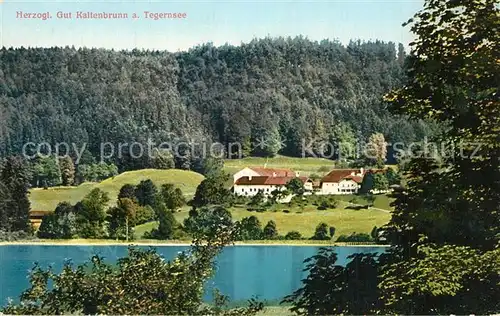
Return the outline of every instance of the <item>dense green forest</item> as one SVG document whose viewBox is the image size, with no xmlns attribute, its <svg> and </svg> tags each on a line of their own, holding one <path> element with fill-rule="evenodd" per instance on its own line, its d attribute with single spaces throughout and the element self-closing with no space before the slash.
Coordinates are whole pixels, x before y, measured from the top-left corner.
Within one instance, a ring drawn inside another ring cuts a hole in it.
<svg viewBox="0 0 500 316">
<path fill-rule="evenodd" d="M 148 138 L 157 143 L 206 138 L 208 142 L 220 142 L 225 145 L 234 142 L 243 143 L 242 154 L 247 155 L 272 155 L 278 153 L 301 157 L 303 142 L 364 142 L 375 132 L 383 133 L 388 142 L 409 142 L 421 139 L 430 133 L 429 124 L 390 114 L 384 106 L 382 99 L 383 94 L 405 83 L 404 66 L 406 59 L 402 44 L 397 47 L 394 43 L 353 41 L 347 46 L 331 41 L 314 42 L 302 37 L 291 38 L 267 38 L 236 46 L 227 45 L 219 47 L 208 44 L 195 47 L 186 52 L 173 53 L 156 51 L 119 51 L 100 49 L 46 48 L 3 48 L 0 53 L 0 155 L 4 156 L 20 153 L 25 142 L 74 143 L 80 148 L 84 142 L 94 157 L 99 157 L 101 143 L 108 142 L 115 144 L 137 142 L 146 144 Z M 112 158 L 121 170 L 149 167 L 130 162 L 125 155 L 121 158 Z M 252 144 L 263 137 L 274 140 L 274 145 L 256 150 Z"/>
</svg>

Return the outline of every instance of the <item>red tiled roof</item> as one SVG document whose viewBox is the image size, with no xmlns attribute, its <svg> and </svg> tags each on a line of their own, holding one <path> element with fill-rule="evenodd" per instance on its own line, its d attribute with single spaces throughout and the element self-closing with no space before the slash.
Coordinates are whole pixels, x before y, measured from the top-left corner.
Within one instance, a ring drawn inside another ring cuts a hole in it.
<svg viewBox="0 0 500 316">
<path fill-rule="evenodd" d="M 285 185 L 291 180 L 295 178 L 296 177 L 281 177 L 275 176 L 277 177 L 269 176 L 254 176 L 250 177 L 243 177 L 238 179 L 235 183 L 235 184 L 240 185 Z M 304 183 L 310 180 L 306 177 L 297 177 Z"/>
<path fill-rule="evenodd" d="M 257 173 L 261 176 L 271 176 L 271 177 L 275 174 L 276 177 L 293 177 L 295 176 L 295 172 L 289 169 L 266 168 L 263 167 L 249 167 L 249 169 L 251 169 Z"/>
<path fill-rule="evenodd" d="M 331 171 L 327 174 L 327 175 L 323 177 L 321 181 L 324 182 L 338 182 L 348 176 L 351 176 L 352 171 L 356 174 L 360 173 L 360 169 L 335 169 Z"/>
<path fill-rule="evenodd" d="M 359 176 L 353 176 L 349 175 L 349 176 L 343 178 L 343 179 L 347 179 L 352 180 L 355 182 L 359 184 L 361 184 L 363 180 L 363 177 Z"/>
</svg>

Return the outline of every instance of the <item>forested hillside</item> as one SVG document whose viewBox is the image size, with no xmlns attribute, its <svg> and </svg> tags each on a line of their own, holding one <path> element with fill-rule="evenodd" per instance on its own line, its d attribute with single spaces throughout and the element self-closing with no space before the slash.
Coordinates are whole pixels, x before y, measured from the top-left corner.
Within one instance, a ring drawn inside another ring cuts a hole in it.
<svg viewBox="0 0 500 316">
<path fill-rule="evenodd" d="M 99 144 L 103 142 L 128 143 L 135 141 L 146 143 L 148 137 L 157 143 L 170 140 L 174 136 L 181 138 L 208 137 L 211 141 L 224 143 L 241 142 L 245 155 L 271 155 L 277 152 L 298 157 L 302 152 L 302 140 L 329 141 L 364 141 L 374 132 L 381 132 L 389 142 L 418 140 L 430 132 L 428 126 L 420 122 L 410 122 L 406 118 L 390 115 L 382 103 L 382 94 L 404 83 L 403 65 L 405 58 L 401 44 L 398 49 L 393 43 L 373 42 L 352 42 L 346 46 L 331 41 L 313 42 L 302 37 L 292 38 L 267 38 L 236 46 L 215 47 L 209 44 L 196 47 L 186 52 L 175 53 L 151 51 L 118 52 L 113 50 L 64 48 L 4 49 L 0 50 L 0 156 L 20 152 L 25 142 L 47 142 L 88 143 L 90 152 L 95 156 L 99 156 Z M 262 137 L 274 140 L 267 148 L 254 148 L 251 144 Z M 129 169 L 119 161 L 115 161 L 121 169 Z"/>
</svg>

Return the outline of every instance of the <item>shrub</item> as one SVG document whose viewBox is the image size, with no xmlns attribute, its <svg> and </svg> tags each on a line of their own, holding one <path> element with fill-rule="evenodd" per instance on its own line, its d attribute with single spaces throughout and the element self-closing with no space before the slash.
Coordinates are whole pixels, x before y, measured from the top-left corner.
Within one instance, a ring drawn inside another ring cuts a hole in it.
<svg viewBox="0 0 500 316">
<path fill-rule="evenodd" d="M 328 225 L 325 223 L 320 223 L 316 228 L 315 232 L 311 239 L 314 240 L 330 240 L 330 236 L 328 234 Z"/>
<path fill-rule="evenodd" d="M 352 234 L 348 236 L 344 235 L 339 236 L 339 237 L 337 240 L 337 242 L 368 242 L 373 241 L 372 237 L 369 235 L 365 233 L 352 233 Z"/>
<path fill-rule="evenodd" d="M 263 233 L 259 219 L 255 216 L 251 216 L 243 218 L 240 223 L 239 221 L 237 224 L 239 235 L 239 240 L 258 240 L 262 239 Z"/>
<path fill-rule="evenodd" d="M 15 241 L 26 240 L 30 240 L 34 239 L 34 236 L 24 231 L 6 231 L 0 230 L 0 241 Z"/>
<path fill-rule="evenodd" d="M 302 239 L 302 235 L 297 231 L 289 231 L 285 236 L 285 240 L 300 240 Z"/>
<path fill-rule="evenodd" d="M 274 221 L 270 220 L 266 225 L 263 230 L 263 238 L 269 240 L 276 239 L 278 236 L 278 231 L 276 225 L 276 224 Z"/>
<path fill-rule="evenodd" d="M 332 197 L 328 198 L 330 199 L 321 198 L 320 202 L 319 203 L 318 210 L 322 210 L 333 209 L 337 208 L 339 206 L 339 202 L 336 198 Z"/>
<path fill-rule="evenodd" d="M 334 197 L 330 197 L 329 199 L 329 203 L 331 209 L 332 207 L 333 209 L 338 207 L 340 203 L 340 201 L 338 199 Z"/>
</svg>

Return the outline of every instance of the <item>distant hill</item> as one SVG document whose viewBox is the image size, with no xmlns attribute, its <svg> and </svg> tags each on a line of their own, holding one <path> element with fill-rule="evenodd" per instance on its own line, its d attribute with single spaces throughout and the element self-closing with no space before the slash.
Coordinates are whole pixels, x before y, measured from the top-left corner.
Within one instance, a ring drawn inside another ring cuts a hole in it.
<svg viewBox="0 0 500 316">
<path fill-rule="evenodd" d="M 167 183 L 172 183 L 181 188 L 184 194 L 189 196 L 194 195 L 196 188 L 204 178 L 203 175 L 190 171 L 172 169 L 166 170 L 146 169 L 136 171 L 126 172 L 98 183 L 85 183 L 76 187 L 57 187 L 46 189 L 34 189 L 30 191 L 31 210 L 54 210 L 58 203 L 64 201 L 68 201 L 74 204 L 79 201 L 94 188 L 98 188 L 108 193 L 111 199 L 110 204 L 115 204 L 117 195 L 121 187 L 125 184 L 137 184 L 142 180 L 150 179 L 158 186 Z"/>
<path fill-rule="evenodd" d="M 382 102 L 383 94 L 402 85 L 405 79 L 405 55 L 402 45 L 377 41 L 369 42 L 353 41 L 347 45 L 328 40 L 317 42 L 299 36 L 295 38 L 263 38 L 238 46 L 225 45 L 217 48 L 207 43 L 184 52 L 172 53 L 161 51 L 117 51 L 101 49 L 45 48 L 0 49 L 0 156 L 20 153 L 25 142 L 74 143 L 80 147 L 87 142 L 89 151 L 97 158 L 100 153 L 100 145 L 106 141 L 113 144 L 137 142 L 145 144 L 150 137 L 156 144 L 165 141 L 177 142 L 187 138 L 205 138 L 210 142 L 220 142 L 227 148 L 232 143 L 241 143 L 243 156 L 278 154 L 300 157 L 305 143 L 313 142 L 314 152 L 321 152 L 319 143 L 323 141 L 340 142 L 366 141 L 373 132 L 382 132 L 389 142 L 409 142 L 421 139 L 430 133 L 428 123 L 410 121 L 403 117 L 391 115 Z M 112 159 L 121 171 L 138 169 L 128 156 L 118 158 L 116 154 Z M 268 139 L 267 146 L 252 146 L 262 138 Z M 177 167 L 190 167 L 186 161 L 176 161 Z M 146 161 L 140 168 L 148 167 Z"/>
</svg>

